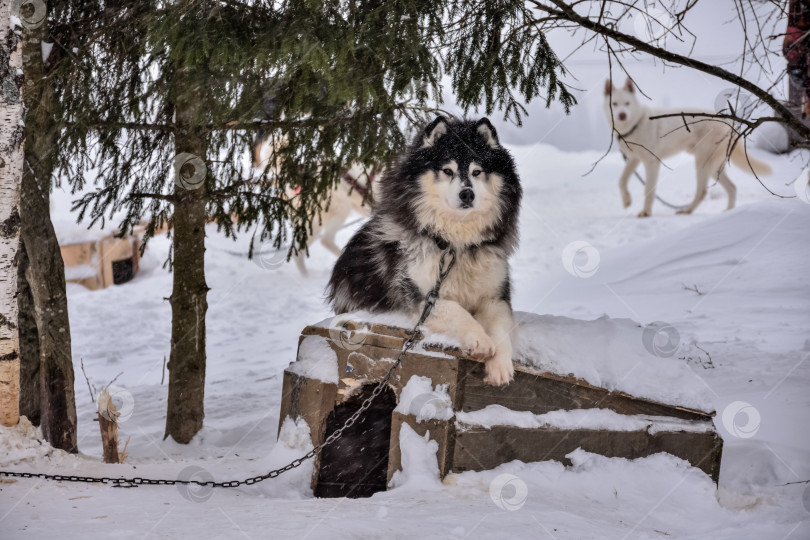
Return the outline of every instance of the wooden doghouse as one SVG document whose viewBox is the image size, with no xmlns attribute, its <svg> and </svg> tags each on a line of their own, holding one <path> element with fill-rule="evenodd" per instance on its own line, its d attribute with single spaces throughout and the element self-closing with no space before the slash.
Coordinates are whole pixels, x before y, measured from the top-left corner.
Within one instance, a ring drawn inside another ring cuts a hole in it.
<svg viewBox="0 0 810 540">
<path fill-rule="evenodd" d="M 438 443 L 437 459 L 441 478 L 452 472 L 489 469 L 513 460 L 528 462 L 554 460 L 570 465 L 566 455 L 578 448 L 609 457 L 638 458 L 665 451 L 689 462 L 718 482 L 723 441 L 715 431 L 711 412 L 657 402 L 594 386 L 579 378 L 554 374 L 517 364 L 514 382 L 505 387 L 493 387 L 484 383 L 484 364 L 467 357 L 454 347 L 420 344 L 419 351 L 408 353 L 389 381 L 390 387 L 378 397 L 371 409 L 338 440 L 316 457 L 312 486 L 316 496 L 368 496 L 387 487 L 394 473 L 401 468 L 400 431 L 405 424 Z M 354 412 L 392 365 L 407 335 L 402 328 L 372 323 L 356 325 L 355 332 L 322 324 L 305 328 L 299 340 L 299 359 L 284 372 L 281 423 L 288 417 L 304 419 L 310 428 L 313 446 L 320 444 Z M 579 423 L 561 426 L 518 427 L 514 425 L 478 426 L 463 419 L 491 405 L 500 405 L 512 411 L 527 411 L 539 415 L 556 411 L 578 411 L 584 409 L 602 409 L 593 413 L 613 415 L 639 427 L 619 430 Z M 394 410 L 405 386 L 413 375 L 428 377 L 434 385 L 443 385 L 452 405 L 453 416 L 447 420 L 423 419 Z M 327 368 L 336 356 L 338 377 L 324 377 L 317 365 L 322 359 Z"/>
<path fill-rule="evenodd" d="M 83 285 L 92 290 L 102 289 L 114 284 L 122 284 L 128 282 L 136 275 L 138 270 L 140 242 L 137 236 L 130 236 L 119 238 L 113 235 L 107 235 L 102 237 L 59 245 L 65 267 L 66 281 Z"/>
</svg>

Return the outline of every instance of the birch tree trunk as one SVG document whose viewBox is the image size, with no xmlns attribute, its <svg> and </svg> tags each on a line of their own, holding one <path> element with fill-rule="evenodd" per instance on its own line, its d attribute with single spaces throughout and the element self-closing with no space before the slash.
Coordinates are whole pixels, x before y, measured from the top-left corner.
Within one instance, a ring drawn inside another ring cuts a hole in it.
<svg viewBox="0 0 810 540">
<path fill-rule="evenodd" d="M 19 388 L 20 384 L 19 341 L 17 329 L 17 252 L 19 245 L 20 224 L 19 207 L 23 160 L 23 141 L 22 60 L 19 18 L 15 17 L 13 24 L 11 10 L 12 0 L 0 0 L 0 424 L 8 426 L 16 425 L 19 420 Z"/>
</svg>

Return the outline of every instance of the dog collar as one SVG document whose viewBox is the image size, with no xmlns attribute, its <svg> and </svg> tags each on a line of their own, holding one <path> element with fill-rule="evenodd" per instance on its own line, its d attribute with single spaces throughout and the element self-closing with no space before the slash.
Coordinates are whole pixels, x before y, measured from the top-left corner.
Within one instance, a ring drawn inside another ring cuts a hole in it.
<svg viewBox="0 0 810 540">
<path fill-rule="evenodd" d="M 430 231 L 426 229 L 422 229 L 419 233 L 431 239 L 432 239 L 438 248 L 443 251 L 449 247 L 450 242 L 445 239 L 439 235 L 435 234 Z"/>
<path fill-rule="evenodd" d="M 619 135 L 619 137 L 623 139 L 631 135 L 638 127 L 642 121 L 643 119 L 643 114 L 642 116 L 638 121 L 627 133 L 623 134 L 619 133 L 614 127 L 614 131 Z"/>
<path fill-rule="evenodd" d="M 365 186 L 359 183 L 359 177 L 357 178 L 352 177 L 350 173 L 346 171 L 343 176 L 343 180 L 349 184 L 350 188 L 350 192 L 353 190 L 359 194 L 363 199 L 366 199 L 371 183 L 374 179 L 374 173 L 367 173 L 366 175 L 368 179 L 368 184 Z"/>
<path fill-rule="evenodd" d="M 445 239 L 437 235 L 432 235 L 432 237 L 435 243 L 439 249 L 443 251 L 449 247 L 449 242 Z"/>
</svg>

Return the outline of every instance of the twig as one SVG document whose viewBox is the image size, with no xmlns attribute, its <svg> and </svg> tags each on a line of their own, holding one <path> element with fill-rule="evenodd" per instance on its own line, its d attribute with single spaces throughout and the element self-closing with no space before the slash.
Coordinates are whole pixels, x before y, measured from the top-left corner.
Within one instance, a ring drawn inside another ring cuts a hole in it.
<svg viewBox="0 0 810 540">
<path fill-rule="evenodd" d="M 125 460 L 127 456 L 126 450 L 131 439 L 131 436 L 129 436 L 126 441 L 124 447 L 119 453 L 119 463 L 124 463 Z"/>
<path fill-rule="evenodd" d="M 705 294 L 699 290 L 697 285 L 695 283 L 691 288 L 686 285 L 682 283 L 684 289 L 687 290 L 692 291 L 701 296 Z"/>
<path fill-rule="evenodd" d="M 697 349 L 703 352 L 708 358 L 708 363 L 705 363 L 701 361 L 701 366 L 705 369 L 712 369 L 715 367 L 713 363 L 713 361 L 710 354 L 706 350 L 702 348 L 695 341 L 694 345 Z"/>
<path fill-rule="evenodd" d="M 165 378 L 166 362 L 166 356 L 164 355 L 162 372 L 161 381 L 161 383 L 159 384 L 163 385 L 164 383 Z"/>
<path fill-rule="evenodd" d="M 108 389 L 123 373 L 123 371 L 118 374 L 106 385 L 105 389 Z"/>
<path fill-rule="evenodd" d="M 801 480 L 799 481 L 789 482 L 782 484 L 777 485 L 778 487 L 790 485 L 795 484 L 803 484 L 810 483 L 810 480 Z"/>
<path fill-rule="evenodd" d="M 91 398 L 92 402 L 95 403 L 95 400 L 92 388 L 88 377 L 85 370 L 83 362 L 83 357 L 81 357 L 80 360 L 81 368 L 85 378 Z"/>
</svg>

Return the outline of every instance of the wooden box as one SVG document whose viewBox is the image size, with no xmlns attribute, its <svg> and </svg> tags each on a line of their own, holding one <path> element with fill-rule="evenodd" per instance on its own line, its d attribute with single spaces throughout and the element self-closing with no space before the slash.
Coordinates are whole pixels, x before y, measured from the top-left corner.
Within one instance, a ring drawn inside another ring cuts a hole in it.
<svg viewBox="0 0 810 540">
<path fill-rule="evenodd" d="M 439 443 L 437 457 L 441 478 L 452 472 L 489 469 L 516 459 L 526 462 L 556 460 L 569 465 L 566 455 L 578 448 L 610 457 L 637 458 L 664 451 L 689 462 L 718 482 L 722 444 L 712 422 L 714 413 L 670 405 L 596 387 L 580 379 L 542 372 L 517 364 L 514 382 L 502 388 L 484 384 L 484 365 L 450 346 L 420 344 L 417 351 L 408 353 L 389 381 L 389 386 L 363 420 L 352 426 L 333 448 L 316 457 L 312 486 L 317 496 L 365 496 L 384 489 L 400 466 L 399 434 L 403 424 Z M 393 364 L 407 335 L 404 329 L 369 322 L 350 332 L 341 327 L 307 326 L 299 339 L 299 360 L 318 351 L 327 367 L 336 361 L 337 375 L 321 380 L 301 369 L 302 362 L 293 363 L 284 373 L 280 422 L 289 417 L 304 419 L 310 429 L 313 445 L 317 446 L 354 411 Z M 607 409 L 640 424 L 638 429 L 615 430 L 585 426 L 557 427 L 550 425 L 527 428 L 505 425 L 487 427 L 466 424 L 458 418 L 491 405 L 500 405 L 512 411 L 528 411 L 535 414 L 583 409 Z M 419 420 L 416 416 L 394 411 L 403 389 L 414 374 L 430 378 L 433 385 L 445 385 L 455 414 L 449 420 Z M 318 358 L 306 358 L 307 362 L 319 362 Z"/>
</svg>

